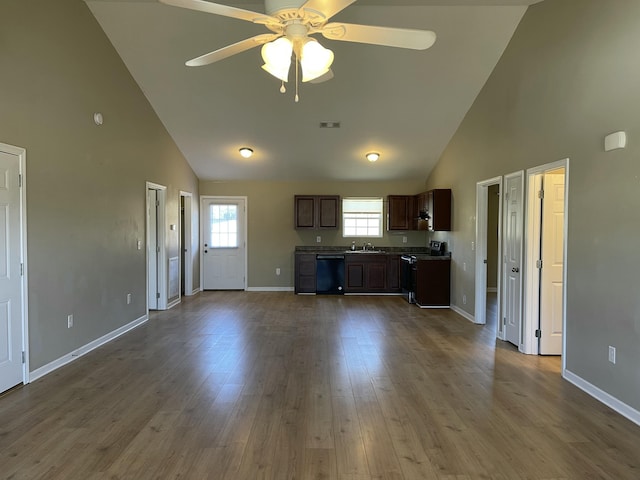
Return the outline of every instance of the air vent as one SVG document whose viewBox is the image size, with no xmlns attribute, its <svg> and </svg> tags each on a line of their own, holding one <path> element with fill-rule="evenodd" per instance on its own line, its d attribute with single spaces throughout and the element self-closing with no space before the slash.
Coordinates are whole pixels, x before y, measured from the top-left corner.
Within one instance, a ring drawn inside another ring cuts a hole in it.
<svg viewBox="0 0 640 480">
<path fill-rule="evenodd" d="M 320 124 L 320 128 L 340 128 L 341 126 L 340 122 L 321 122 Z"/>
</svg>

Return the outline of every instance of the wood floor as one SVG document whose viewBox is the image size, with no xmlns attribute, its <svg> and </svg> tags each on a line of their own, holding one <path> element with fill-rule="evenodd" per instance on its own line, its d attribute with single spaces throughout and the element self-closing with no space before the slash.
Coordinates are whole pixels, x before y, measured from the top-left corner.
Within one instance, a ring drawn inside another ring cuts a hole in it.
<svg viewBox="0 0 640 480">
<path fill-rule="evenodd" d="M 147 324 L 41 379 L 0 397 L 0 477 L 15 479 L 241 479 L 456 479 L 640 479 L 640 428 L 561 379 L 559 357 L 522 356 L 512 345 L 495 340 L 495 326 L 477 326 L 448 310 L 422 310 L 397 297 L 297 296 L 290 293 L 236 292 L 204 292 L 167 312 L 154 313 Z"/>
</svg>

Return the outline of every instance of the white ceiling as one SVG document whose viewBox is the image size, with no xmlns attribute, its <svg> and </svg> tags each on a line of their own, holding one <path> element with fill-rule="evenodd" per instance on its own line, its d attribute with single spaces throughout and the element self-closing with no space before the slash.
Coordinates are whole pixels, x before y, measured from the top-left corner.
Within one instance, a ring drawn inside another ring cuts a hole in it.
<svg viewBox="0 0 640 480">
<path fill-rule="evenodd" d="M 332 41 L 319 37 L 321 43 L 335 52 L 334 79 L 321 84 L 300 84 L 300 103 L 293 102 L 294 82 L 289 82 L 287 94 L 279 93 L 280 82 L 262 70 L 259 47 L 205 67 L 185 67 L 186 60 L 266 31 L 263 27 L 239 20 L 167 6 L 152 0 L 85 0 L 195 173 L 202 179 L 375 180 L 425 178 L 458 127 L 503 52 L 528 5 L 538 0 L 360 0 L 335 16 L 332 21 L 434 30 L 439 37 L 432 48 L 422 51 Z M 262 13 L 265 7 L 251 0 L 232 0 L 225 3 Z M 256 153 L 248 161 L 237 154 L 240 146 L 250 146 Z M 373 165 L 363 155 L 372 150 L 381 152 L 381 158 Z M 341 122 L 341 129 L 319 129 L 319 122 Z"/>
</svg>

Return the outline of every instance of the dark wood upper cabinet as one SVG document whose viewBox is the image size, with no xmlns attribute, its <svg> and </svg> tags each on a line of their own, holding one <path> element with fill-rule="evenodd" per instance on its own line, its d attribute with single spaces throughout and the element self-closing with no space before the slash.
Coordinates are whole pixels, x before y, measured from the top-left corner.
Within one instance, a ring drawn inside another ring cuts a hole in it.
<svg viewBox="0 0 640 480">
<path fill-rule="evenodd" d="M 427 192 L 427 201 L 428 213 L 430 217 L 428 225 L 429 230 L 434 231 L 451 231 L 451 189 L 435 189 Z"/>
<path fill-rule="evenodd" d="M 413 230 L 413 221 L 415 216 L 415 197 L 412 195 L 388 195 L 387 230 Z"/>
<path fill-rule="evenodd" d="M 317 195 L 296 195 L 294 198 L 294 209 L 295 213 L 294 224 L 296 229 L 336 229 L 339 227 L 340 205 L 340 197 L 332 195 L 321 196 Z"/>
</svg>

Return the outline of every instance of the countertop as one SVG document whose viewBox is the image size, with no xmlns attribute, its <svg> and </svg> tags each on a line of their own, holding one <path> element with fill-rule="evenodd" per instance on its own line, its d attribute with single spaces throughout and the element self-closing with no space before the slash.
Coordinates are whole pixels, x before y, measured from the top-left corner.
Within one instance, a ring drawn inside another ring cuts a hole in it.
<svg viewBox="0 0 640 480">
<path fill-rule="evenodd" d="M 391 254 L 398 255 L 406 254 L 416 256 L 417 260 L 450 260 L 452 256 L 450 252 L 438 256 L 430 255 L 430 249 L 426 247 L 382 247 L 374 250 L 385 252 L 383 253 L 371 253 L 375 255 Z M 354 255 L 363 255 L 360 248 L 355 252 L 350 251 L 350 246 L 339 247 L 333 246 L 295 246 L 295 253 L 316 254 L 329 254 L 333 253 L 337 254 Z"/>
</svg>

